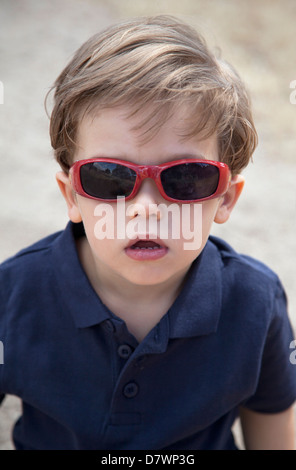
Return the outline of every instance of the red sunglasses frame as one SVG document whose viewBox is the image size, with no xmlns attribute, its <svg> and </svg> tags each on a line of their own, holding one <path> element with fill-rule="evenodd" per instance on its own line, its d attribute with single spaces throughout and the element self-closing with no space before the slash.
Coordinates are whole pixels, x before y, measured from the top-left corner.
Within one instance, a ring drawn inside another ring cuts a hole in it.
<svg viewBox="0 0 296 470">
<path fill-rule="evenodd" d="M 161 195 L 165 200 L 181 203 L 188 203 L 199 202 L 212 199 L 223 195 L 228 190 L 231 177 L 231 173 L 227 164 L 221 162 L 202 159 L 181 159 L 157 165 L 140 165 L 124 160 L 110 158 L 96 157 L 98 158 L 93 158 L 76 161 L 70 168 L 70 181 L 75 192 L 82 196 L 92 199 L 107 202 L 116 202 L 118 199 L 103 199 L 88 195 L 84 190 L 81 183 L 80 174 L 80 168 L 84 165 L 89 163 L 102 162 L 114 163 L 123 165 L 135 171 L 137 175 L 134 187 L 130 195 L 124 198 L 127 200 L 134 198 L 138 191 L 143 180 L 147 178 L 150 178 L 154 180 Z M 162 171 L 177 165 L 186 163 L 206 163 L 214 166 L 219 169 L 219 181 L 216 191 L 211 195 L 204 198 L 191 200 L 181 200 L 169 197 L 163 189 L 160 177 Z"/>
</svg>

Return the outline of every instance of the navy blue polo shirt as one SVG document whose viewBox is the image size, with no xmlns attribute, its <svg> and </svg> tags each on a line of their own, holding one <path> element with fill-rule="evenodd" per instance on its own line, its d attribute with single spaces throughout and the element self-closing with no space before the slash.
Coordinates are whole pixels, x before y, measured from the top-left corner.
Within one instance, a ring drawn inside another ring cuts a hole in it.
<svg viewBox="0 0 296 470">
<path fill-rule="evenodd" d="M 4 364 L 0 365 L 0 395 L 11 394 L 20 397 L 23 403 L 22 415 L 14 427 L 13 436 L 16 449 L 127 449 L 131 450 L 172 449 L 235 449 L 231 428 L 240 404 L 261 412 L 274 413 L 288 408 L 296 398 L 296 368 L 289 359 L 293 335 L 286 311 L 285 295 L 277 276 L 258 261 L 238 254 L 220 239 L 211 236 L 199 258 L 193 263 L 182 291 L 168 312 L 140 344 L 129 332 L 124 322 L 107 309 L 92 288 L 80 264 L 74 239 L 83 235 L 82 225 L 69 223 L 64 231 L 53 234 L 21 252 L 0 266 L 0 338 L 4 347 Z"/>
</svg>

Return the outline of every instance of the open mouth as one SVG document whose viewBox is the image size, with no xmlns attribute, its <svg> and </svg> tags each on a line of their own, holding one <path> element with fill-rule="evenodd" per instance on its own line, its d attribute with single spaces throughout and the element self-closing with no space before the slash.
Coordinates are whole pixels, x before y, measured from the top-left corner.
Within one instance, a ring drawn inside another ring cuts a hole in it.
<svg viewBox="0 0 296 470">
<path fill-rule="evenodd" d="M 131 258 L 135 260 L 154 260 L 158 259 L 162 257 L 167 253 L 168 249 L 165 245 L 161 244 L 156 241 L 150 240 L 136 240 L 129 245 L 125 250 L 126 254 Z"/>
<path fill-rule="evenodd" d="M 153 241 L 145 240 L 140 240 L 138 241 L 132 245 L 131 246 L 130 248 L 136 250 L 144 250 L 148 249 L 149 250 L 153 250 L 161 248 L 161 246 L 157 243 Z"/>
</svg>

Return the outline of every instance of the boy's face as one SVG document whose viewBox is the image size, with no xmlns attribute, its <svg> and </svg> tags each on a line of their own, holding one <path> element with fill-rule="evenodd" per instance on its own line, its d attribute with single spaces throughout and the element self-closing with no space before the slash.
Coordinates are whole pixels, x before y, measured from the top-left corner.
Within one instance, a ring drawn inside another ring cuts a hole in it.
<svg viewBox="0 0 296 470">
<path fill-rule="evenodd" d="M 184 277 L 194 259 L 200 254 L 208 238 L 213 220 L 221 224 L 227 220 L 243 186 L 242 180 L 236 177 L 225 196 L 200 203 L 185 204 L 190 211 L 190 216 L 186 219 L 181 203 L 168 223 L 165 237 L 155 240 L 157 228 L 164 219 L 163 212 L 158 207 L 168 208 L 172 203 L 161 196 L 154 181 L 148 178 L 143 181 L 138 192 L 132 200 L 126 201 L 119 214 L 119 205 L 115 203 L 108 203 L 109 210 L 100 212 L 102 202 L 84 197 L 73 193 L 69 179 L 64 174 L 58 173 L 57 178 L 67 203 L 70 219 L 74 222 L 83 221 L 88 243 L 84 245 L 84 259 L 92 265 L 98 277 L 104 276 L 112 282 L 122 283 L 123 287 L 127 282 L 137 285 L 153 285 Z M 141 132 L 133 130 L 139 119 L 135 117 L 126 119 L 127 108 L 104 109 L 93 117 L 87 116 L 81 122 L 78 132 L 78 148 L 74 157 L 74 161 L 95 157 L 114 158 L 144 165 L 155 165 L 183 158 L 199 158 L 218 161 L 218 152 L 217 139 L 215 135 L 205 140 L 196 137 L 185 140 L 180 137 L 184 124 L 185 110 L 179 111 L 160 128 L 158 133 L 148 141 L 143 143 Z M 190 232 L 195 232 L 195 239 L 199 242 L 192 244 L 193 249 L 184 249 Z M 98 228 L 110 234 L 106 238 L 98 239 Z M 172 234 L 177 222 L 181 225 L 178 236 Z M 117 220 L 120 220 L 121 238 L 117 238 Z M 154 240 L 151 245 L 143 243 L 144 238 Z M 139 238 L 132 241 L 132 233 Z M 193 208 L 198 204 L 198 212 Z M 179 215 L 179 220 L 173 219 Z"/>
</svg>

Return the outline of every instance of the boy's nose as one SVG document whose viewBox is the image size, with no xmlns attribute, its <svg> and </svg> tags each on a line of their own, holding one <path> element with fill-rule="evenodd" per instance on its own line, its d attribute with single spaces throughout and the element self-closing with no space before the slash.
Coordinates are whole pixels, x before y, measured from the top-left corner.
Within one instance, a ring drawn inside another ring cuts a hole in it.
<svg viewBox="0 0 296 470">
<path fill-rule="evenodd" d="M 131 207 L 131 211 L 129 211 L 129 216 L 132 218 L 138 215 L 145 213 L 146 218 L 153 214 L 160 218 L 159 211 L 156 206 L 161 203 L 165 203 L 166 201 L 161 195 L 155 182 L 150 178 L 145 178 L 142 182 L 137 193 L 134 198 L 130 201 Z"/>
</svg>

